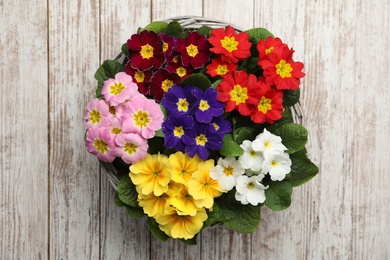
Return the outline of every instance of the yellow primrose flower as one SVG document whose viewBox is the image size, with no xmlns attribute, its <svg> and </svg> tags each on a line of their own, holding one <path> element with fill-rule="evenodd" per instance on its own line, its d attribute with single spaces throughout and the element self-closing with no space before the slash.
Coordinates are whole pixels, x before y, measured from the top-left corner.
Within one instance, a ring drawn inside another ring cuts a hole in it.
<svg viewBox="0 0 390 260">
<path fill-rule="evenodd" d="M 159 196 L 168 190 L 168 184 L 170 180 L 171 176 L 170 172 L 171 172 L 172 167 L 167 156 L 162 154 L 155 154 L 153 155 L 147 154 L 147 156 L 142 160 L 130 166 L 130 172 L 129 174 L 132 181 L 136 186 L 137 192 L 144 195 L 148 195 L 153 192 L 155 196 Z"/>
<path fill-rule="evenodd" d="M 175 154 L 171 154 L 169 157 L 170 162 L 173 166 L 172 174 L 171 178 L 176 182 L 181 183 L 186 185 L 188 181 L 191 177 L 193 173 L 193 172 L 197 171 L 199 162 L 200 163 L 204 161 L 202 160 L 201 160 L 197 154 L 192 158 L 187 155 L 189 154 L 184 154 L 181 152 L 176 152 Z"/>
<path fill-rule="evenodd" d="M 170 198 L 168 203 L 176 209 L 178 214 L 181 215 L 187 215 L 194 216 L 198 213 L 197 212 L 199 209 L 196 205 L 193 198 L 189 193 L 187 187 L 184 185 L 180 184 L 181 186 L 177 191 L 175 195 Z"/>
<path fill-rule="evenodd" d="M 159 196 L 155 196 L 153 192 L 148 195 L 143 195 L 141 192 L 138 196 L 138 200 L 139 204 L 143 209 L 144 213 L 148 215 L 150 217 L 158 217 L 163 214 L 165 214 L 165 210 L 168 205 L 167 202 L 169 198 L 169 196 L 165 193 Z"/>
<path fill-rule="evenodd" d="M 199 164 L 197 172 L 193 173 L 192 178 L 188 182 L 188 190 L 195 200 L 195 204 L 199 207 L 204 207 L 209 209 L 213 207 L 214 198 L 219 197 L 224 191 L 219 185 L 218 180 L 213 180 L 210 176 L 210 171 L 214 166 L 214 160 L 208 160 Z"/>
<path fill-rule="evenodd" d="M 194 237 L 201 229 L 203 225 L 203 223 L 208 217 L 205 209 L 200 209 L 195 216 L 186 215 L 182 215 L 178 214 L 174 208 L 168 208 L 165 215 L 159 216 L 156 220 L 159 225 L 160 229 L 164 232 L 169 236 L 173 238 L 179 238 L 190 239 Z"/>
</svg>

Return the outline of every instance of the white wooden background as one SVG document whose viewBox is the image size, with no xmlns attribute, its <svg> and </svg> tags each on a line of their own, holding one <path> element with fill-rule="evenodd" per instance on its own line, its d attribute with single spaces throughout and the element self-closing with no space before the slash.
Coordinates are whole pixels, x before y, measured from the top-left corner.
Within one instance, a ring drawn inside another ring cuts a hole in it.
<svg viewBox="0 0 390 260">
<path fill-rule="evenodd" d="M 333 0 L 325 1 L 303 0 L 147 0 L 112 1 L 108 0 L 0 0 L 0 105 L 1 117 L 0 142 L 0 259 L 351 259 L 390 259 L 390 64 L 390 0 Z M 252 235 L 241 235 L 222 228 L 203 232 L 198 246 L 187 247 L 176 241 L 159 242 L 148 233 L 145 220 L 130 220 L 124 211 L 113 204 L 114 191 L 100 170 L 96 159 L 85 151 L 83 139 L 83 113 L 86 103 L 93 97 L 96 84 L 93 74 L 101 62 L 117 53 L 121 46 L 136 29 L 153 21 L 181 15 L 196 15 L 220 19 L 245 28 L 265 27 L 296 49 L 295 58 L 304 62 L 307 76 L 303 81 L 302 102 L 305 113 L 304 124 L 310 132 L 308 149 L 312 159 L 320 168 L 320 174 L 310 182 L 294 190 L 292 207 L 282 212 L 273 212 L 264 208 L 259 229 Z"/>
</svg>

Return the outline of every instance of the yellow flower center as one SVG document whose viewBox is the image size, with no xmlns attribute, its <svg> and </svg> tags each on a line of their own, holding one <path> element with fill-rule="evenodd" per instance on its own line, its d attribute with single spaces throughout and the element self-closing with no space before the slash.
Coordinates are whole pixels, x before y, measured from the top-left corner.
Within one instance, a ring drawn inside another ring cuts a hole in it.
<svg viewBox="0 0 390 260">
<path fill-rule="evenodd" d="M 239 85 L 234 85 L 233 89 L 230 92 L 231 100 L 235 101 L 236 103 L 236 105 L 238 105 L 242 103 L 246 103 L 244 102 L 248 99 L 247 88 L 244 88 Z"/>
<path fill-rule="evenodd" d="M 187 73 L 186 69 L 184 67 L 180 67 L 176 69 L 176 72 L 180 77 L 184 77 Z"/>
<path fill-rule="evenodd" d="M 138 70 L 135 74 L 134 78 L 135 78 L 137 82 L 144 82 L 145 76 L 144 72 L 138 72 Z"/>
<path fill-rule="evenodd" d="M 197 46 L 196 46 L 192 44 L 190 44 L 190 45 L 186 47 L 187 52 L 189 56 L 194 57 L 198 54 L 199 51 L 198 50 Z"/>
<path fill-rule="evenodd" d="M 271 47 L 265 50 L 266 55 L 267 54 L 271 53 L 274 49 L 274 48 L 272 45 Z"/>
<path fill-rule="evenodd" d="M 224 75 L 228 73 L 228 70 L 227 65 L 218 65 L 216 70 L 215 70 L 218 75 Z"/>
<path fill-rule="evenodd" d="M 142 57 L 142 58 L 147 59 L 152 58 L 153 56 L 153 54 L 154 48 L 148 44 L 141 46 L 141 50 L 140 53 Z"/>
<path fill-rule="evenodd" d="M 172 60 L 174 63 L 178 63 L 179 59 L 179 55 L 175 55 L 177 56 L 174 56 Z"/>
<path fill-rule="evenodd" d="M 264 146 L 266 149 L 270 149 L 272 145 L 273 144 L 269 141 L 268 140 L 264 141 Z"/>
<path fill-rule="evenodd" d="M 218 131 L 220 127 L 218 127 L 220 126 L 215 123 L 212 123 L 213 126 L 216 131 Z"/>
<path fill-rule="evenodd" d="M 273 167 L 277 167 L 279 165 L 278 161 L 274 160 L 272 160 L 271 165 Z"/>
<path fill-rule="evenodd" d="M 175 127 L 174 132 L 173 130 L 174 136 L 175 136 L 179 138 L 180 138 L 184 135 L 184 131 L 182 127 L 183 126 L 178 126 L 180 127 Z"/>
<path fill-rule="evenodd" d="M 207 110 L 207 109 L 211 107 L 209 106 L 207 101 L 205 100 L 201 100 L 199 104 L 199 109 L 203 111 Z"/>
<path fill-rule="evenodd" d="M 180 98 L 179 97 L 179 101 L 176 103 L 179 111 L 187 112 L 188 110 L 188 108 L 189 104 L 185 98 L 184 99 Z"/>
<path fill-rule="evenodd" d="M 122 82 L 114 82 L 111 86 L 110 84 L 109 90 L 110 88 L 110 94 L 113 95 L 117 95 L 121 93 L 125 88 L 125 87 Z"/>
<path fill-rule="evenodd" d="M 165 52 L 167 51 L 169 46 L 168 43 L 164 42 L 163 43 L 162 48 L 164 53 Z"/>
<path fill-rule="evenodd" d="M 146 127 L 149 124 L 150 120 L 148 113 L 148 112 L 141 110 L 140 110 L 136 113 L 134 113 L 133 118 L 136 126 L 142 128 L 142 127 Z"/>
<path fill-rule="evenodd" d="M 168 89 L 170 89 L 173 85 L 173 81 L 172 81 L 168 79 L 167 79 L 163 81 L 161 85 L 161 86 L 165 93 L 166 91 L 167 93 Z"/>
<path fill-rule="evenodd" d="M 258 104 L 258 111 L 260 111 L 265 114 L 266 114 L 268 110 L 272 110 L 272 106 L 271 105 L 272 100 L 264 97 L 265 96 L 262 96 Z"/>
<path fill-rule="evenodd" d="M 89 114 L 90 122 L 91 120 L 92 124 L 95 124 L 100 123 L 101 118 L 102 118 L 101 114 L 99 110 L 93 109 Z"/>
<path fill-rule="evenodd" d="M 230 176 L 233 175 L 234 168 L 230 166 L 229 166 L 227 168 L 226 166 L 223 170 L 223 172 L 226 176 Z"/>
<path fill-rule="evenodd" d="M 282 58 L 279 63 L 275 65 L 276 69 L 276 75 L 277 73 L 280 77 L 285 78 L 285 77 L 290 78 L 292 76 L 290 72 L 293 71 L 293 68 L 292 68 L 290 63 L 288 63 L 284 60 Z"/>
<path fill-rule="evenodd" d="M 236 41 L 234 36 L 230 37 L 226 36 L 219 42 L 221 42 L 221 46 L 229 52 L 231 52 L 237 50 L 237 47 L 239 43 L 240 42 Z"/>
<path fill-rule="evenodd" d="M 207 139 L 205 135 L 201 134 L 195 138 L 196 144 L 198 145 L 205 146 L 206 142 L 207 144 Z"/>
<path fill-rule="evenodd" d="M 94 144 L 93 144 L 97 151 L 103 154 L 106 154 L 104 153 L 108 152 L 108 144 L 101 139 L 100 138 L 96 138 L 98 139 L 95 139 Z"/>
<path fill-rule="evenodd" d="M 255 184 L 253 182 L 249 182 L 247 185 L 247 189 L 250 190 L 255 188 Z"/>
<path fill-rule="evenodd" d="M 111 133 L 116 134 L 116 135 L 121 133 L 122 130 L 120 129 L 122 128 L 114 127 L 111 129 Z"/>
<path fill-rule="evenodd" d="M 257 153 L 253 150 L 250 151 L 250 156 L 252 157 L 256 157 L 257 155 Z"/>
<path fill-rule="evenodd" d="M 124 151 L 130 155 L 131 155 L 137 152 L 138 148 L 138 146 L 131 142 L 126 142 L 125 146 L 124 147 Z"/>
</svg>

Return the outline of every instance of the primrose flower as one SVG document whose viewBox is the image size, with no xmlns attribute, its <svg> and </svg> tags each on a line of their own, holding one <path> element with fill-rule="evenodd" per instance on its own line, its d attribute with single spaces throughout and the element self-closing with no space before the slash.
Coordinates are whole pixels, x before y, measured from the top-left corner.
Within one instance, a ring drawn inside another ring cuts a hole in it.
<svg viewBox="0 0 390 260">
<path fill-rule="evenodd" d="M 136 163 L 145 157 L 147 153 L 148 145 L 147 140 L 143 138 L 137 134 L 129 133 L 122 133 L 116 136 L 115 141 L 118 146 L 116 150 L 116 156 L 121 157 L 124 162 L 128 164 Z"/>
<path fill-rule="evenodd" d="M 214 46 L 210 49 L 212 53 L 221 54 L 222 61 L 226 61 L 232 63 L 236 63 L 240 60 L 242 60 L 251 56 L 250 48 L 252 44 L 249 40 L 249 35 L 244 32 L 240 33 L 236 33 L 233 27 L 229 25 L 226 29 L 222 28 L 212 30 L 210 38 L 207 40 Z"/>
<path fill-rule="evenodd" d="M 157 69 L 160 68 L 164 61 L 163 43 L 158 35 L 152 31 L 144 30 L 138 34 L 133 34 L 129 40 L 128 39 L 127 44 L 129 51 L 129 62 L 131 67 L 139 70 L 144 71 L 149 69 L 153 67 Z"/>
<path fill-rule="evenodd" d="M 251 171 L 258 172 L 260 171 L 264 160 L 263 153 L 259 151 L 255 151 L 252 147 L 252 142 L 248 140 L 244 140 L 242 144 L 240 146 L 244 151 L 243 156 L 242 154 L 239 158 L 239 162 L 240 161 L 242 166 L 246 169 L 250 169 Z"/>
<path fill-rule="evenodd" d="M 115 136 L 109 132 L 107 128 L 103 127 L 92 127 L 87 130 L 85 144 L 88 152 L 92 154 L 97 156 L 101 161 L 108 162 L 112 162 L 115 158 L 115 154 L 116 146 L 114 140 Z"/>
<path fill-rule="evenodd" d="M 174 207 L 176 210 L 178 215 L 187 215 L 194 216 L 196 215 L 200 208 L 197 207 L 193 198 L 191 194 L 190 195 L 187 188 L 185 185 L 181 185 L 181 186 L 175 195 L 170 198 L 168 202 L 170 206 Z"/>
<path fill-rule="evenodd" d="M 237 65 L 234 63 L 230 63 L 222 61 L 220 57 L 212 59 L 211 64 L 210 63 L 207 67 L 207 74 L 208 74 L 212 77 L 220 76 L 222 77 L 226 75 L 231 73 L 237 69 Z"/>
<path fill-rule="evenodd" d="M 135 133 L 139 134 L 144 138 L 148 139 L 154 137 L 157 130 L 161 129 L 162 124 L 164 117 L 160 107 L 154 100 L 148 99 L 144 95 L 139 95 L 133 98 L 131 102 L 127 102 L 124 106 L 123 110 L 123 126 L 122 130 L 127 133 Z"/>
<path fill-rule="evenodd" d="M 141 193 L 138 194 L 138 202 L 139 206 L 143 208 L 144 213 L 148 215 L 149 217 L 153 217 L 157 218 L 162 215 L 165 214 L 165 210 L 168 206 L 167 202 L 169 198 L 169 196 L 165 193 L 161 193 L 163 194 L 159 196 L 155 196 L 153 192 L 148 195 L 144 195 Z"/>
<path fill-rule="evenodd" d="M 290 174 L 292 162 L 287 153 L 275 153 L 270 156 L 266 157 L 263 163 L 261 173 L 265 173 L 263 174 L 269 173 L 272 181 L 282 181 L 289 172 Z"/>
<path fill-rule="evenodd" d="M 292 57 L 294 51 L 289 49 L 286 45 L 284 47 L 275 49 L 267 55 L 267 58 L 263 60 L 259 60 L 259 64 L 264 70 L 263 74 L 265 77 L 266 82 L 270 85 L 275 85 L 276 89 L 283 90 L 295 90 L 299 88 L 300 80 L 306 74 L 302 72 L 304 65 L 300 62 L 295 62 Z"/>
<path fill-rule="evenodd" d="M 287 45 L 282 42 L 280 38 L 277 37 L 275 38 L 271 36 L 264 40 L 260 40 L 257 45 L 257 49 L 259 53 L 259 59 L 266 59 L 268 54 L 274 51 L 276 49 L 274 48 L 279 48 Z"/>
<path fill-rule="evenodd" d="M 192 158 L 187 155 L 189 154 L 184 154 L 181 152 L 177 152 L 169 156 L 169 160 L 171 164 L 173 167 L 171 174 L 171 179 L 177 183 L 186 184 L 187 184 L 189 179 L 191 178 L 193 173 L 198 170 L 198 167 L 199 163 L 204 162 L 196 155 Z"/>
<path fill-rule="evenodd" d="M 193 117 L 187 114 L 180 114 L 176 117 L 168 116 L 166 120 L 162 123 L 162 129 L 164 136 L 165 147 L 169 148 L 173 148 L 179 151 L 185 152 L 185 146 L 193 144 L 195 141 L 196 134 L 193 129 L 194 123 Z"/>
<path fill-rule="evenodd" d="M 182 63 L 187 68 L 190 64 L 194 68 L 201 68 L 204 64 L 210 60 L 210 55 L 211 55 L 206 37 L 194 31 L 193 32 L 189 32 L 186 38 L 178 38 L 176 43 L 175 50 L 180 53 L 181 53 Z"/>
<path fill-rule="evenodd" d="M 149 93 L 155 100 L 160 101 L 164 95 L 173 85 L 178 83 L 180 82 L 180 78 L 175 74 L 173 74 L 169 73 L 166 69 L 160 69 L 156 72 L 155 72 L 151 80 L 150 89 Z"/>
<path fill-rule="evenodd" d="M 204 91 L 199 88 L 192 88 L 192 93 L 197 99 L 197 103 L 195 113 L 195 117 L 198 122 L 205 123 L 210 123 L 213 117 L 218 117 L 222 115 L 224 111 L 223 107 L 224 107 L 222 103 L 217 100 L 218 93 L 213 89 L 209 88 Z"/>
<path fill-rule="evenodd" d="M 111 115 L 109 111 L 109 107 L 105 101 L 104 100 L 100 100 L 96 98 L 92 100 L 87 104 L 86 109 L 84 116 L 84 118 L 86 122 L 86 128 L 88 128 L 96 126 L 106 126 L 107 124 L 107 118 Z"/>
<path fill-rule="evenodd" d="M 144 159 L 130 166 L 130 171 L 129 175 L 132 181 L 136 185 L 136 189 L 138 193 L 142 193 L 144 195 L 148 195 L 152 193 L 156 196 L 160 196 L 168 190 L 168 183 L 170 182 L 171 174 L 170 174 L 172 166 L 171 166 L 168 158 L 166 155 L 158 154 L 150 155 L 148 153 Z"/>
<path fill-rule="evenodd" d="M 240 114 L 248 117 L 251 113 L 251 106 L 257 104 L 256 89 L 259 88 L 259 83 L 258 83 L 255 75 L 251 74 L 248 75 L 245 71 L 242 70 L 238 72 L 234 71 L 233 74 L 226 75 L 220 83 L 216 88 L 218 95 L 218 101 L 225 103 L 225 112 L 230 112 L 234 109 L 237 109 Z"/>
<path fill-rule="evenodd" d="M 192 92 L 193 86 L 189 85 L 184 86 L 184 88 L 179 85 L 175 85 L 170 88 L 161 101 L 161 103 L 165 109 L 169 112 L 170 115 L 175 116 L 181 113 L 190 113 L 193 109 L 196 104 L 197 100 L 195 96 L 193 96 Z"/>
<path fill-rule="evenodd" d="M 265 158 L 268 154 L 279 153 L 283 153 L 283 152 L 288 149 L 282 144 L 282 138 L 278 136 L 271 133 L 266 129 L 264 129 L 262 134 L 261 132 L 252 143 L 252 147 L 254 151 L 261 152 L 263 152 Z"/>
<path fill-rule="evenodd" d="M 195 134 L 196 132 L 195 142 L 191 144 L 187 144 L 185 150 L 191 158 L 197 153 L 202 160 L 207 160 L 210 154 L 210 151 L 218 150 L 222 149 L 223 141 L 222 137 L 215 131 L 213 125 L 209 124 L 204 124 L 198 123 L 194 125 Z"/>
<path fill-rule="evenodd" d="M 214 117 L 210 123 L 214 128 L 217 134 L 221 136 L 221 138 L 224 138 L 224 135 L 232 131 L 232 125 L 230 121 L 223 118 L 225 117 L 221 116 L 218 116 L 220 117 Z"/>
<path fill-rule="evenodd" d="M 265 195 L 265 190 L 269 186 L 265 187 L 261 182 L 264 177 L 263 173 L 249 177 L 245 175 L 239 176 L 237 179 L 235 198 L 243 204 L 245 205 L 250 203 L 251 205 L 255 206 L 259 204 L 264 202 L 266 198 Z"/>
<path fill-rule="evenodd" d="M 172 36 L 167 35 L 163 33 L 159 33 L 158 35 L 161 39 L 163 44 L 162 43 L 163 54 L 164 52 L 164 57 L 166 58 L 170 57 L 173 51 L 173 47 L 175 46 L 176 42 L 175 38 Z"/>
<path fill-rule="evenodd" d="M 182 81 L 184 79 L 193 73 L 194 68 L 189 66 L 185 66 L 182 64 L 180 54 L 177 54 L 175 53 L 168 59 L 165 68 L 168 72 L 173 73 L 179 76 Z"/>
<path fill-rule="evenodd" d="M 236 184 L 236 178 L 240 176 L 245 173 L 245 169 L 242 166 L 240 162 L 233 157 L 226 157 L 225 159 L 221 158 L 219 158 L 218 163 L 215 167 L 210 170 L 210 177 L 215 180 L 218 180 L 219 186 L 224 190 L 230 191 Z"/>
<path fill-rule="evenodd" d="M 221 196 L 224 191 L 219 185 L 218 181 L 211 178 L 210 175 L 210 171 L 214 166 L 214 160 L 208 160 L 203 162 L 198 165 L 198 171 L 193 173 L 191 178 L 188 182 L 188 190 L 195 200 L 195 204 L 200 208 L 204 207 L 209 209 L 212 208 L 214 202 L 214 198 Z"/>
<path fill-rule="evenodd" d="M 112 134 L 117 135 L 121 133 L 122 131 L 122 125 L 120 121 L 116 116 L 111 116 L 113 117 L 108 117 L 107 120 L 108 126 L 105 127 L 112 133 Z"/>
<path fill-rule="evenodd" d="M 116 106 L 129 100 L 136 95 L 139 94 L 137 84 L 133 82 L 132 77 L 124 72 L 120 72 L 115 75 L 115 78 L 110 78 L 105 81 L 101 92 L 105 99 L 107 103 L 111 106 Z"/>
<path fill-rule="evenodd" d="M 138 88 L 138 90 L 141 94 L 148 95 L 149 95 L 149 90 L 150 82 L 152 75 L 152 70 L 140 71 L 131 67 L 129 62 L 128 64 L 127 62 L 125 69 L 127 74 L 129 74 L 132 78 L 133 82 L 137 84 Z"/>
<path fill-rule="evenodd" d="M 200 209 L 195 216 L 187 215 L 181 215 L 173 208 L 167 208 L 167 213 L 163 215 L 157 216 L 156 220 L 159 225 L 159 228 L 169 236 L 173 238 L 191 239 L 200 231 L 203 226 L 203 223 L 208 217 L 205 209 Z"/>
<path fill-rule="evenodd" d="M 258 98 L 257 105 L 252 107 L 251 120 L 256 123 L 262 124 L 266 122 L 272 125 L 276 121 L 282 118 L 282 114 L 284 110 L 283 101 L 283 92 L 279 90 L 275 90 L 271 88 L 271 86 L 263 82 L 259 82 L 260 88 L 256 89 L 256 95 Z"/>
</svg>

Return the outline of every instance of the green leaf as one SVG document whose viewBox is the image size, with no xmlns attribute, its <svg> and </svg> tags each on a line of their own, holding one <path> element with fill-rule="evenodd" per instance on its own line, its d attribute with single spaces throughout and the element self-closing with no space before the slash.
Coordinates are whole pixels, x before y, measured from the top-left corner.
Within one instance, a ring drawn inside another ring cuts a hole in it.
<svg viewBox="0 0 390 260">
<path fill-rule="evenodd" d="M 126 204 L 120 200 L 119 195 L 118 197 L 118 192 L 116 192 L 114 197 L 114 201 L 115 205 L 119 207 L 123 207 L 127 205 Z"/>
<path fill-rule="evenodd" d="M 211 226 L 215 223 L 217 222 L 221 222 L 222 220 L 222 218 L 220 210 L 217 204 L 215 203 L 214 203 L 212 211 L 211 210 L 207 210 L 208 217 L 204 223 L 202 229 L 203 229 L 207 227 Z"/>
<path fill-rule="evenodd" d="M 309 160 L 306 156 L 296 153 L 289 156 L 292 162 L 291 169 L 291 171 L 289 175 L 289 179 L 294 187 L 299 186 L 307 182 L 317 175 L 319 170 L 317 166 Z"/>
<path fill-rule="evenodd" d="M 289 180 L 286 179 L 282 181 L 272 181 L 268 183 L 269 188 L 265 190 L 265 193 L 266 199 L 264 204 L 269 208 L 275 211 L 278 211 L 283 210 L 287 208 L 291 205 L 292 185 Z"/>
<path fill-rule="evenodd" d="M 164 32 L 167 35 L 174 36 L 176 39 L 183 31 L 183 30 L 180 24 L 176 21 L 173 21 L 169 23 Z"/>
<path fill-rule="evenodd" d="M 103 88 L 104 82 L 105 81 L 110 78 L 114 78 L 117 73 L 122 72 L 125 70 L 123 65 L 120 63 L 116 61 L 112 60 L 107 60 L 99 67 L 94 76 L 95 78 L 98 82 L 98 87 L 96 91 L 96 95 L 98 99 L 102 97 L 101 90 Z"/>
<path fill-rule="evenodd" d="M 193 74 L 184 79 L 181 83 L 182 86 L 188 85 L 192 85 L 194 86 L 202 89 L 205 90 L 211 86 L 211 83 L 209 79 L 203 74 L 199 73 L 194 73 L 196 74 Z"/>
<path fill-rule="evenodd" d="M 208 26 L 203 25 L 202 27 L 201 25 L 201 27 L 197 29 L 197 32 L 202 35 L 205 35 L 207 39 L 208 37 L 209 39 L 210 33 L 211 35 L 212 28 Z"/>
<path fill-rule="evenodd" d="M 285 124 L 292 123 L 294 123 L 292 113 L 290 108 L 286 106 L 282 114 L 282 118 L 277 121 L 273 122 L 275 123 L 266 127 L 268 131 L 269 131 L 272 133 L 279 127 Z"/>
<path fill-rule="evenodd" d="M 117 190 L 118 196 L 121 201 L 127 205 L 134 207 L 138 207 L 138 199 L 137 201 L 138 195 L 135 186 L 128 175 L 126 175 L 120 179 Z"/>
<path fill-rule="evenodd" d="M 285 90 L 283 96 L 283 105 L 286 107 L 291 107 L 296 104 L 299 100 L 300 96 L 300 90 L 299 88 L 296 90 Z"/>
<path fill-rule="evenodd" d="M 123 44 L 121 48 L 123 54 L 127 57 L 129 55 L 129 51 L 128 47 L 127 42 Z"/>
<path fill-rule="evenodd" d="M 237 142 L 234 141 L 233 138 L 232 134 L 225 134 L 225 136 L 223 142 L 223 146 L 221 150 L 220 149 L 220 154 L 224 156 L 241 156 L 244 152 L 244 151 Z"/>
<path fill-rule="evenodd" d="M 126 205 L 127 206 L 124 206 L 126 210 L 128 216 L 130 216 L 132 218 L 140 218 L 144 216 L 145 215 L 142 208 L 140 207 L 134 207 Z"/>
<path fill-rule="evenodd" d="M 149 31 L 153 31 L 158 34 L 158 33 L 163 32 L 165 31 L 168 26 L 168 23 L 160 21 L 154 21 L 145 27 L 144 29 Z"/>
<path fill-rule="evenodd" d="M 165 232 L 161 231 L 158 224 L 154 218 L 148 218 L 148 225 L 150 230 L 154 237 L 161 241 L 166 241 L 170 238 Z"/>
<path fill-rule="evenodd" d="M 244 205 L 240 202 L 235 199 L 235 191 L 232 190 L 215 200 L 215 201 L 220 209 L 223 222 L 226 227 L 235 230 L 236 232 L 243 233 L 247 234 L 252 233 L 256 230 L 260 222 L 260 204 L 256 206 L 249 205 Z"/>
<path fill-rule="evenodd" d="M 243 144 L 241 143 L 245 140 L 253 140 L 255 139 L 254 132 L 253 128 L 249 127 L 241 127 L 236 129 L 235 130 L 233 134 L 234 134 L 234 138 L 238 144 Z"/>
<path fill-rule="evenodd" d="M 244 31 L 247 33 L 251 36 L 255 38 L 259 41 L 260 40 L 266 40 L 269 36 L 274 37 L 274 35 L 266 29 L 264 28 L 255 28 Z"/>
<path fill-rule="evenodd" d="M 300 150 L 305 147 L 306 143 L 307 143 L 308 133 L 307 131 L 302 125 L 294 123 L 289 123 L 281 126 L 277 128 L 274 132 L 274 134 L 280 136 L 282 139 L 282 143 L 286 146 L 288 150 L 286 152 L 290 154 L 294 153 Z"/>
<path fill-rule="evenodd" d="M 215 83 L 214 81 L 210 87 L 211 88 L 216 89 L 216 88 L 222 80 L 223 79 L 219 79 L 215 81 Z"/>
<path fill-rule="evenodd" d="M 198 234 L 196 234 L 193 238 L 189 239 L 179 239 L 180 241 L 186 245 L 196 245 L 197 243 Z"/>
<path fill-rule="evenodd" d="M 165 135 L 164 134 L 162 130 L 163 129 L 160 129 L 156 131 L 155 134 L 156 137 L 160 137 L 164 138 Z"/>
</svg>

